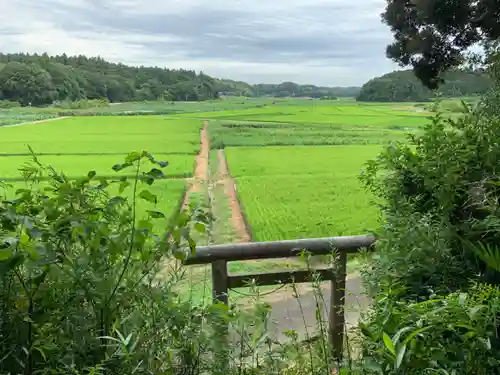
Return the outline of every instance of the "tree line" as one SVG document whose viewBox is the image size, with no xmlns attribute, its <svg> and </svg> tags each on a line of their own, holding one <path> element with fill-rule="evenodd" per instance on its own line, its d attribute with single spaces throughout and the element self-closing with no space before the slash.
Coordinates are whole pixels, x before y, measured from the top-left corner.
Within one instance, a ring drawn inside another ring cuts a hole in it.
<svg viewBox="0 0 500 375">
<path fill-rule="evenodd" d="M 253 97 L 261 97 L 265 96 L 272 97 L 291 97 L 325 99 L 335 99 L 339 97 L 354 97 L 359 94 L 360 88 L 355 86 L 349 87 L 332 87 L 309 85 L 302 85 L 292 82 L 283 82 L 279 84 L 264 84 L 264 83 L 252 85 L 241 81 L 237 81 L 226 79 L 219 80 L 221 92 L 226 95 L 231 95 Z"/>
<path fill-rule="evenodd" d="M 176 100 L 195 101 L 213 99 L 218 97 L 218 90 L 215 79 L 205 74 L 183 69 L 177 70 L 146 66 L 133 67 L 118 63 L 108 62 L 99 57 L 87 57 L 82 55 L 70 57 L 64 54 L 56 56 L 20 53 L 22 54 L 0 54 L 0 99 L 19 102 L 23 105 L 42 105 L 60 101 L 87 99 L 106 99 L 112 102 L 119 102 L 149 100 Z"/>
<path fill-rule="evenodd" d="M 99 57 L 35 54 L 0 54 L 0 100 L 35 106 L 51 104 L 55 102 L 102 99 L 112 102 L 121 102 L 151 100 L 190 101 L 199 101 L 216 99 L 221 95 L 255 97 L 304 97 L 320 99 L 335 99 L 341 97 L 356 97 L 360 101 L 429 101 L 433 96 L 433 92 L 422 84 L 410 70 L 397 71 L 370 80 L 361 87 L 330 87 L 310 85 L 301 85 L 291 82 L 285 82 L 278 84 L 261 84 L 251 85 L 245 82 L 226 79 L 217 79 L 200 72 L 141 66 L 135 67 L 122 64 L 109 62 Z M 445 96 L 453 97 L 481 95 L 489 89 L 491 81 L 487 75 L 480 71 L 453 70 L 444 75 L 444 82 L 438 90 Z"/>
<path fill-rule="evenodd" d="M 415 101 L 428 101 L 432 99 L 434 95 L 433 91 L 425 86 L 414 74 L 412 70 L 404 70 L 402 71 L 397 71 L 372 79 L 363 85 L 357 98 L 358 101 L 392 102 Z M 443 82 L 437 91 L 445 97 L 477 96 L 486 93 L 491 87 L 491 80 L 486 73 L 479 71 L 454 70 L 450 71 L 443 75 Z"/>
<path fill-rule="evenodd" d="M 287 97 L 293 96 L 298 97 L 327 98 L 333 99 L 339 97 L 355 97 L 359 92 L 359 87 L 329 87 L 310 85 L 301 85 L 291 82 L 284 82 L 280 84 L 260 84 L 254 85 L 254 89 L 256 92 L 257 96 L 264 96 Z"/>
<path fill-rule="evenodd" d="M 251 85 L 244 82 L 225 79 L 216 79 L 205 74 L 183 69 L 178 70 L 155 67 L 140 66 L 136 67 L 109 62 L 99 57 L 57 55 L 17 53 L 19 54 L 0 54 L 0 100 L 18 102 L 22 105 L 43 105 L 66 101 L 102 99 L 112 102 L 120 102 L 150 100 L 199 101 L 217 99 L 220 94 L 253 97 L 261 96 L 284 97 L 292 96 L 299 97 L 328 98 L 355 96 L 360 89 L 356 87 L 319 87 L 312 85 L 300 85 L 290 82 L 278 84 L 265 84 Z"/>
</svg>

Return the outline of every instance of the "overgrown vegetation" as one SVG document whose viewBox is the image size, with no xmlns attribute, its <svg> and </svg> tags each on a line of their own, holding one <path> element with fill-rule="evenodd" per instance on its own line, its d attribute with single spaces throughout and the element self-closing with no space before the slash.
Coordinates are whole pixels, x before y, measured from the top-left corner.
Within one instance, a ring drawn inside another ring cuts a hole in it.
<svg viewBox="0 0 500 375">
<path fill-rule="evenodd" d="M 149 210 L 149 218 L 140 217 L 137 207 L 138 200 L 153 202 L 158 198 L 147 188 L 164 173 L 160 170 L 166 165 L 146 153 L 133 153 L 128 156 L 123 164 L 116 164 L 114 170 L 132 169 L 135 175 L 133 179 L 108 180 L 98 177 L 91 170 L 85 178 L 71 180 L 39 163 L 37 158 L 23 168 L 27 186 L 17 190 L 15 198 L 2 201 L 0 208 L 0 235 L 2 239 L 0 254 L 0 288 L 1 292 L 0 337 L 0 372 L 14 374 L 55 373 L 100 373 L 107 370 L 116 373 L 130 372 L 133 367 L 139 373 L 159 371 L 163 368 L 181 366 L 183 356 L 187 360 L 189 349 L 176 347 L 172 339 L 181 329 L 186 336 L 196 321 L 195 315 L 183 324 L 175 320 L 186 306 L 175 303 L 176 297 L 171 291 L 172 274 L 166 282 L 159 282 L 158 276 L 168 258 L 183 253 L 183 243 L 194 245 L 186 225 L 192 217 L 202 225 L 208 220 L 202 213 L 194 211 L 182 215 L 160 232 L 154 232 L 154 221 L 163 218 L 165 214 L 157 210 Z M 120 192 L 130 188 L 133 192 L 131 199 L 108 193 L 108 187 L 119 184 Z M 41 185 L 39 176 L 48 173 L 51 177 L 49 185 Z M 153 168 L 147 172 L 140 171 L 145 163 L 151 163 Z M 164 345 L 170 340 L 173 346 Z"/>
<path fill-rule="evenodd" d="M 159 199 L 151 188 L 162 175 L 167 163 L 156 159 L 147 152 L 129 154 L 123 162 L 112 167 L 115 171 L 132 170 L 134 178 L 105 179 L 91 171 L 83 178 L 72 180 L 39 162 L 36 156 L 22 168 L 27 185 L 2 198 L 0 207 L 0 374 L 239 374 L 330 374 L 337 362 L 328 355 L 329 344 L 322 339 L 311 344 L 301 344 L 296 333 L 288 332 L 289 342 L 276 345 L 268 335 L 269 306 L 260 302 L 257 293 L 254 308 L 239 311 L 222 305 L 196 305 L 176 292 L 176 286 L 182 278 L 184 270 L 176 263 L 194 250 L 193 231 L 204 231 L 211 218 L 194 206 L 172 217 L 161 227 L 156 222 L 166 219 L 167 213 L 160 206 L 145 212 L 139 209 L 139 200 L 154 204 Z M 232 329 L 231 343 L 225 341 L 223 328 L 228 323 Z M 41 175 L 52 177 L 48 183 L 40 180 Z M 320 333 L 325 337 L 324 322 L 320 322 Z M 323 308 L 318 296 L 318 312 Z"/>
<path fill-rule="evenodd" d="M 365 361 L 372 363 L 373 373 L 392 374 L 499 374 L 500 355 L 499 322 L 500 271 L 499 226 L 500 220 L 498 167 L 500 154 L 500 112 L 498 63 L 492 62 L 490 75 L 496 79 L 494 89 L 473 109 L 464 104 L 464 115 L 456 119 L 444 118 L 439 112 L 426 127 L 423 134 L 410 136 L 408 143 L 395 143 L 368 165 L 362 179 L 375 194 L 385 216 L 376 253 L 366 266 L 365 279 L 375 297 L 373 309 L 361 327 Z M 498 59 L 498 53 L 490 56 Z"/>
</svg>

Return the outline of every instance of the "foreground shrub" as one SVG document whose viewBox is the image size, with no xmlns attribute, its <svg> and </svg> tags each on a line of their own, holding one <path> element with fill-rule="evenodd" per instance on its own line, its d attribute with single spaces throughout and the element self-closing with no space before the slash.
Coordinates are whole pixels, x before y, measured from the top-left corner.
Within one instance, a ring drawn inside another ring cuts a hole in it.
<svg viewBox="0 0 500 375">
<path fill-rule="evenodd" d="M 360 325 L 364 354 L 363 373 L 371 374 L 498 374 L 500 369 L 499 334 L 497 321 L 500 316 L 500 288 L 482 284 L 476 286 L 467 293 L 453 293 L 443 298 L 434 298 L 425 302 L 407 303 L 395 300 L 391 294 L 398 286 L 378 295 L 368 323 Z"/>
<path fill-rule="evenodd" d="M 23 167 L 27 187 L 16 190 L 14 199 L 1 201 L 0 209 L 0 373 L 25 374 L 96 372 L 135 373 L 182 372 L 182 368 L 191 368 L 209 341 L 210 330 L 202 330 L 204 312 L 186 303 L 172 291 L 173 274 L 160 282 L 159 276 L 166 263 L 174 260 L 173 255 L 183 256 L 185 243 L 194 248 L 188 223 L 194 219 L 201 228 L 207 217 L 196 210 L 183 213 L 166 228 L 159 231 L 155 222 L 166 217 L 161 211 L 151 211 L 148 219 L 138 214 L 138 199 L 154 202 L 157 198 L 146 188 L 164 175 L 160 169 L 167 164 L 157 161 L 147 153 L 132 153 L 123 164 L 114 166 L 115 171 L 131 167 L 136 177 L 130 181 L 99 178 L 92 172 L 78 180 L 71 180 L 40 164 L 36 158 L 32 164 Z M 117 183 L 122 191 L 132 189 L 130 196 L 114 195 L 107 189 Z M 153 169 L 141 173 L 141 165 L 152 163 Z M 50 181 L 46 183 L 40 181 L 41 175 L 50 175 Z"/>
<path fill-rule="evenodd" d="M 323 321 L 319 326 L 320 337 L 311 344 L 301 343 L 296 332 L 286 332 L 290 340 L 285 343 L 276 342 L 269 333 L 270 307 L 259 299 L 259 293 L 254 291 L 255 298 L 249 298 L 241 309 L 220 304 L 208 305 L 193 303 L 183 283 L 185 271 L 177 262 L 195 249 L 192 229 L 203 232 L 211 217 L 194 207 L 168 219 L 161 210 L 141 211 L 139 202 L 155 203 L 158 199 L 147 187 L 164 177 L 162 170 L 167 164 L 145 152 L 130 154 L 124 162 L 113 167 L 115 171 L 130 170 L 135 177 L 103 178 L 90 171 L 85 178 L 73 180 L 41 164 L 36 157 L 21 169 L 26 185 L 12 192 L 13 187 L 0 184 L 0 374 L 223 374 L 330 375 L 337 362 L 331 356 Z M 324 308 L 318 295 L 317 315 Z"/>
<path fill-rule="evenodd" d="M 467 286 L 470 276 L 480 274 L 484 281 L 496 283 L 500 282 L 497 272 L 492 271 L 484 262 L 478 260 L 469 244 L 479 241 L 489 244 L 496 244 L 500 239 L 499 224 L 500 212 L 498 202 L 500 196 L 498 166 L 500 162 L 500 117 L 490 114 L 484 103 L 457 120 L 444 119 L 439 113 L 434 117 L 421 136 L 411 136 L 409 144 L 398 143 L 388 147 L 380 157 L 369 164 L 362 179 L 380 200 L 385 223 L 381 232 L 382 241 L 377 249 L 377 256 L 369 272 L 368 281 L 374 287 L 381 283 L 401 283 L 409 293 L 408 298 L 427 297 L 431 291 L 447 293 Z"/>
<path fill-rule="evenodd" d="M 463 103 L 464 115 L 456 120 L 445 118 L 438 112 L 421 135 L 410 137 L 409 144 L 400 143 L 391 145 L 376 160 L 369 163 L 362 179 L 375 195 L 382 209 L 383 223 L 376 252 L 371 262 L 365 265 L 364 278 L 375 298 L 374 307 L 361 326 L 364 369 L 367 373 L 392 374 L 498 374 L 500 366 L 499 314 L 500 304 L 500 176 L 498 167 L 500 160 L 500 75 L 492 74 L 498 85 L 473 108 Z"/>
</svg>

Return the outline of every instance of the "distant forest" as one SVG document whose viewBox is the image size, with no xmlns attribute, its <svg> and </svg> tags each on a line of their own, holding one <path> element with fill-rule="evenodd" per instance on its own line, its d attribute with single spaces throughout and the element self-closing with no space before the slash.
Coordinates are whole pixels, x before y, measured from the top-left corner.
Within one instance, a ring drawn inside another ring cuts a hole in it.
<svg viewBox="0 0 500 375">
<path fill-rule="evenodd" d="M 360 87 L 332 87 L 309 85 L 301 85 L 291 82 L 285 82 L 278 84 L 261 84 L 251 85 L 244 82 L 225 79 L 219 81 L 225 86 L 221 91 L 226 95 L 231 95 L 255 97 L 265 96 L 276 97 L 304 97 L 321 99 L 334 99 L 340 97 L 356 97 L 360 91 Z"/>
<path fill-rule="evenodd" d="M 199 101 L 217 99 L 220 95 L 256 97 L 264 96 L 275 97 L 304 97 L 322 99 L 335 99 L 341 97 L 356 97 L 360 101 L 426 101 L 433 97 L 432 93 L 421 84 L 410 70 L 393 72 L 369 81 L 361 87 L 327 87 L 311 85 L 301 85 L 291 82 L 284 82 L 280 84 L 261 84 L 251 85 L 245 82 L 226 79 L 219 79 L 190 70 L 178 70 L 155 67 L 135 67 L 106 61 L 98 57 L 74 56 L 70 57 L 66 55 L 50 56 L 46 54 L 0 54 L 0 99 L 27 105 L 36 106 L 83 99 L 102 99 L 111 102 L 120 102 L 154 100 L 183 101 Z M 451 97 L 470 96 L 484 93 L 490 86 L 490 80 L 486 75 L 479 72 L 457 71 L 446 73 L 444 83 L 439 90 L 443 95 Z"/>
<path fill-rule="evenodd" d="M 390 102 L 419 101 L 429 101 L 434 97 L 434 93 L 425 87 L 416 77 L 412 70 L 405 70 L 401 71 L 397 71 L 372 79 L 363 85 L 357 99 L 359 101 Z M 483 94 L 491 88 L 491 80 L 484 72 L 476 71 L 455 70 L 446 73 L 443 78 L 445 82 L 439 86 L 437 92 L 446 97 L 452 97 L 475 96 Z"/>
<path fill-rule="evenodd" d="M 114 102 L 153 100 L 186 101 L 199 101 L 217 99 L 220 95 L 255 96 L 267 96 L 284 97 L 288 96 L 322 98 L 327 99 L 344 96 L 356 96 L 360 88 L 339 88 L 317 87 L 313 85 L 298 85 L 294 83 L 248 85 L 243 82 L 214 78 L 202 73 L 189 70 L 176 70 L 157 67 L 135 67 L 122 64 L 109 62 L 99 57 L 73 56 L 62 55 L 54 56 L 34 54 L 0 54 L 0 99 L 34 106 L 51 104 L 55 102 L 72 101 L 83 99 L 103 99 Z"/>
<path fill-rule="evenodd" d="M 89 58 L 85 56 L 68 57 L 64 54 L 59 56 L 19 54 L 0 54 L 0 99 L 20 102 L 22 104 L 42 105 L 60 101 L 84 99 L 106 99 L 112 102 L 118 102 L 152 100 L 179 100 L 194 101 L 218 98 L 218 88 L 215 79 L 204 74 L 188 70 L 174 70 L 155 67 L 134 67 L 108 62 L 101 58 Z"/>
</svg>

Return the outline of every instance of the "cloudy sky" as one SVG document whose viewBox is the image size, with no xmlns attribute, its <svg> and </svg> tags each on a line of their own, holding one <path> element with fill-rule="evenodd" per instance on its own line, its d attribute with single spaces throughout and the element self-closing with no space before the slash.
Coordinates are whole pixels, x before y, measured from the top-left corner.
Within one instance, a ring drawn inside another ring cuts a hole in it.
<svg viewBox="0 0 500 375">
<path fill-rule="evenodd" d="M 153 65 L 200 70 L 213 76 L 244 80 L 251 83 L 291 81 L 321 85 L 358 85 L 373 77 L 392 70 L 397 67 L 385 57 L 385 47 L 392 39 L 387 27 L 381 23 L 379 14 L 384 8 L 385 0 L 0 0 L 0 52 L 39 52 L 75 54 L 99 55 L 109 60 L 137 65 Z"/>
</svg>

